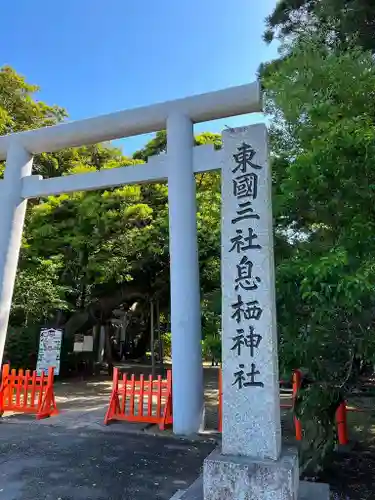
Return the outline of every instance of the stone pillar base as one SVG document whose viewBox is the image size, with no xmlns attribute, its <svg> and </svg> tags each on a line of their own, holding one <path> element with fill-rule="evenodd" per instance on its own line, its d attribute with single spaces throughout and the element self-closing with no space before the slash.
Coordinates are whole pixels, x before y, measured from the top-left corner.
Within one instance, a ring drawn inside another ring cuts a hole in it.
<svg viewBox="0 0 375 500">
<path fill-rule="evenodd" d="M 276 461 L 268 460 L 255 460 L 247 457 L 229 456 L 222 455 L 218 449 L 214 451 L 204 460 L 203 475 L 199 478 L 185 491 L 181 490 L 175 493 L 171 500 L 289 500 L 329 500 L 329 486 L 325 484 L 312 483 L 304 481 L 299 482 L 299 468 L 297 451 L 293 448 L 283 448 L 280 459 Z"/>
<path fill-rule="evenodd" d="M 327 484 L 319 483 L 313 483 L 305 481 L 301 481 L 299 487 L 299 493 L 296 500 L 329 500 L 329 487 Z M 177 491 L 170 500 L 203 500 L 203 478 L 202 476 L 197 480 L 186 491 L 182 490 Z M 247 500 L 254 500 L 253 498 L 247 497 L 241 497 Z M 228 497 L 223 496 L 222 499 L 224 500 Z"/>
<path fill-rule="evenodd" d="M 298 451 L 293 448 L 284 448 L 278 461 L 254 459 L 248 457 L 234 456 L 228 456 L 221 454 L 219 450 L 215 450 L 204 460 L 203 473 L 204 500 L 236 500 L 241 499 L 268 500 L 294 500 L 298 499 L 299 473 Z"/>
</svg>

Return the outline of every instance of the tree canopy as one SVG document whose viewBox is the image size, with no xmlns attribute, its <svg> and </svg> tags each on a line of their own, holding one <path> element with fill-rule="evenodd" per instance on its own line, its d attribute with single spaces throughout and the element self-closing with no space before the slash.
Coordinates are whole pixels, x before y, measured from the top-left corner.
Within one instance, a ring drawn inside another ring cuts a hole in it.
<svg viewBox="0 0 375 500">
<path fill-rule="evenodd" d="M 290 35 L 302 34 L 312 27 L 317 33 L 321 30 L 329 34 L 329 40 L 333 42 L 339 41 L 343 44 L 355 36 L 358 44 L 366 50 L 375 51 L 375 12 L 373 2 L 369 0 L 279 0 L 274 10 L 266 20 L 267 28 L 264 35 L 264 39 L 269 42 L 276 38 L 280 38 L 284 41 Z"/>
<path fill-rule="evenodd" d="M 267 22 L 266 40 L 278 36 L 280 43 L 280 58 L 261 66 L 260 73 L 265 94 L 266 111 L 271 117 L 270 133 L 274 188 L 274 213 L 276 237 L 277 289 L 277 305 L 281 368 L 286 371 L 300 366 L 315 383 L 309 385 L 301 392 L 297 411 L 304 422 L 308 446 L 303 459 L 305 466 L 320 467 L 331 451 L 335 440 L 335 411 L 339 403 L 358 381 L 358 363 L 374 362 L 375 348 L 374 339 L 375 309 L 373 224 L 374 220 L 374 117 L 374 93 L 375 73 L 371 24 L 374 14 L 368 1 L 289 1 L 280 1 Z"/>
<path fill-rule="evenodd" d="M 136 298 L 146 308 L 150 297 L 157 298 L 166 318 L 169 314 L 168 193 L 166 184 L 143 184 L 91 192 L 80 192 L 32 200 L 28 207 L 11 314 L 11 328 L 30 328 L 36 325 L 63 325 L 67 335 L 85 331 L 99 323 L 104 323 L 111 317 L 113 309 L 119 306 L 130 306 Z M 33 171 L 46 178 L 127 166 L 145 162 L 151 156 L 166 151 L 166 132 L 162 131 L 131 157 L 125 157 L 122 152 L 108 144 L 98 144 L 35 155 Z M 58 123 L 68 115 L 64 110 L 56 106 L 50 106 L 36 99 L 38 87 L 30 84 L 10 67 L 3 67 L 0 72 L 0 133 L 6 133 Z M 198 230 L 199 234 L 201 276 L 205 294 L 219 289 L 220 263 L 220 178 L 217 172 L 197 175 Z M 196 136 L 196 145 L 213 143 L 216 148 L 221 147 L 220 134 L 204 133 Z"/>
</svg>

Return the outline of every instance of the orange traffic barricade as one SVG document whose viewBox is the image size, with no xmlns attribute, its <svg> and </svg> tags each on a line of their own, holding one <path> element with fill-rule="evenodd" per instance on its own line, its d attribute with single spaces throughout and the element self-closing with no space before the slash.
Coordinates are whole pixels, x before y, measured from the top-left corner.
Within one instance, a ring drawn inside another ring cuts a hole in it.
<svg viewBox="0 0 375 500">
<path fill-rule="evenodd" d="M 302 375 L 301 371 L 297 369 L 293 373 L 293 407 L 294 407 L 301 384 L 302 379 Z M 302 439 L 302 425 L 300 420 L 294 414 L 293 418 L 295 427 L 295 430 L 296 440 L 301 441 Z"/>
<path fill-rule="evenodd" d="M 335 416 L 337 428 L 338 442 L 341 445 L 346 445 L 349 443 L 347 425 L 347 411 L 346 402 L 342 401 L 338 407 Z M 293 377 L 293 404 L 297 396 L 298 391 L 301 385 L 302 375 L 300 370 L 295 370 Z M 300 420 L 299 421 L 295 415 L 294 417 L 295 428 L 296 434 L 296 439 L 300 442 L 302 439 L 302 426 Z"/>
<path fill-rule="evenodd" d="M 56 405 L 53 386 L 54 380 L 54 369 L 50 366 L 47 377 L 43 372 L 39 377 L 36 371 L 31 372 L 28 370 L 19 369 L 18 372 L 14 369 L 10 370 L 9 363 L 3 366 L 0 390 L 0 416 L 5 412 L 12 412 L 29 414 L 35 414 L 37 419 L 43 419 L 59 413 Z"/>
<path fill-rule="evenodd" d="M 340 445 L 347 445 L 349 442 L 347 428 L 347 415 L 346 401 L 342 401 L 337 409 L 335 417 L 336 417 L 337 431 L 338 437 L 338 441 Z"/>
<path fill-rule="evenodd" d="M 218 431 L 222 433 L 222 413 L 223 397 L 222 378 L 222 370 L 220 369 L 219 368 L 218 385 L 219 396 L 218 415 Z"/>
<path fill-rule="evenodd" d="M 115 368 L 113 374 L 113 386 L 108 410 L 105 417 L 104 422 L 107 425 L 110 421 L 115 420 L 142 423 L 158 424 L 160 429 L 164 430 L 166 425 L 170 425 L 173 423 L 172 410 L 172 375 L 170 370 L 167 371 L 167 379 L 164 381 L 160 375 L 155 379 L 150 375 L 146 380 L 143 374 L 136 381 L 135 374 L 129 375 L 125 372 L 120 379 L 119 368 Z"/>
<path fill-rule="evenodd" d="M 337 426 L 338 442 L 341 445 L 347 445 L 349 442 L 347 426 L 347 408 L 344 400 L 337 409 L 335 418 Z M 293 373 L 293 385 L 292 391 L 293 405 L 281 405 L 282 408 L 293 408 L 295 404 L 298 392 L 301 386 L 302 378 L 302 374 L 301 370 L 295 370 Z M 222 377 L 222 372 L 219 368 L 218 379 L 218 387 L 219 391 L 218 400 L 218 431 L 222 433 L 222 408 L 223 400 Z M 303 434 L 301 421 L 294 414 L 293 416 L 296 440 L 300 442 L 303 438 Z M 357 410 L 349 409 L 349 411 L 360 411 L 362 410 Z M 285 384 L 285 381 L 280 381 L 280 384 Z"/>
<path fill-rule="evenodd" d="M 223 398 L 222 375 L 222 371 L 220 368 L 218 371 L 218 431 L 222 433 L 222 414 Z M 293 374 L 293 405 L 281 405 L 282 408 L 292 408 L 297 395 L 297 393 L 301 383 L 301 374 L 300 370 L 296 370 Z M 294 421 L 295 427 L 296 437 L 297 441 L 302 439 L 302 428 L 301 423 L 294 415 Z M 280 385 L 285 385 L 285 381 L 280 381 Z"/>
</svg>

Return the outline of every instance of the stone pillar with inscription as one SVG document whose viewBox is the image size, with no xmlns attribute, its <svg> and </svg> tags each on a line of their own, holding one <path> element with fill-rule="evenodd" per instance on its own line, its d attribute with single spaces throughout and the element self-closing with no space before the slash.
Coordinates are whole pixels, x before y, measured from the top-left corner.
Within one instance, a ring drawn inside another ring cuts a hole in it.
<svg viewBox="0 0 375 500">
<path fill-rule="evenodd" d="M 281 433 L 277 336 L 271 192 L 271 173 L 268 159 L 267 130 L 264 124 L 250 126 L 225 130 L 223 134 L 223 148 L 221 152 L 222 190 L 222 362 L 223 406 L 222 447 L 209 455 L 204 461 L 203 474 L 188 490 L 175 493 L 173 500 L 309 500 L 329 500 L 329 485 L 300 482 L 297 449 L 282 446 Z"/>
<path fill-rule="evenodd" d="M 225 130 L 223 134 L 222 183 L 222 314 L 223 412 L 222 449 L 214 452 L 204 461 L 203 484 L 205 500 L 226 500 L 251 499 L 294 500 L 298 499 L 299 479 L 298 453 L 296 449 L 282 447 L 281 434 L 274 266 L 271 194 L 271 173 L 268 160 L 267 130 L 264 124 Z"/>
<path fill-rule="evenodd" d="M 281 437 L 275 297 L 271 196 L 271 175 L 267 163 L 266 128 L 262 124 L 249 128 L 237 129 L 233 132 L 225 131 L 223 135 L 224 147 L 224 157 L 222 165 L 222 302 L 223 310 L 222 323 L 223 379 L 223 427 L 222 448 L 225 455 L 235 454 L 260 458 L 278 460 L 281 449 Z"/>
</svg>

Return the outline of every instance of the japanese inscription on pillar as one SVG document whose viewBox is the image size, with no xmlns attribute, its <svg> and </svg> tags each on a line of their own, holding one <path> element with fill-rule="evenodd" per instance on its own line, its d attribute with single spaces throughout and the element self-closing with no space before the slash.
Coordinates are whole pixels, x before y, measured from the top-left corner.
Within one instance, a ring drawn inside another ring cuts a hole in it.
<svg viewBox="0 0 375 500">
<path fill-rule="evenodd" d="M 222 286 L 223 306 L 222 310 L 223 406 L 223 453 L 278 459 L 281 443 L 276 326 L 271 195 L 271 175 L 268 164 L 267 131 L 263 124 L 246 127 L 224 130 L 223 135 L 222 191 Z"/>
</svg>

